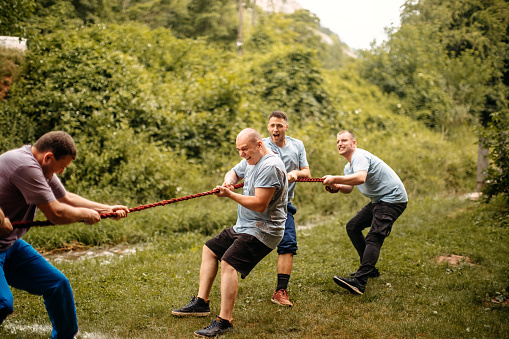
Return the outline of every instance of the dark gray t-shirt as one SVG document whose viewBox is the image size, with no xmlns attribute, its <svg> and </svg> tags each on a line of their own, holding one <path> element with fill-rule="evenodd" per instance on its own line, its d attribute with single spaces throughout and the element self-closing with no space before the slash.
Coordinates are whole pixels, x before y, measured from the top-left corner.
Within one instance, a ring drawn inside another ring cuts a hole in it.
<svg viewBox="0 0 509 339">
<path fill-rule="evenodd" d="M 11 222 L 18 222 L 33 221 L 37 210 L 36 205 L 48 203 L 65 196 L 66 192 L 58 177 L 54 174 L 51 180 L 46 180 L 41 167 L 31 152 L 31 145 L 26 145 L 21 148 L 12 150 L 4 153 L 0 156 L 0 206 Z M 8 238 L 0 238 L 0 252 L 7 250 L 14 242 L 22 237 L 30 228 L 17 228 Z"/>
</svg>

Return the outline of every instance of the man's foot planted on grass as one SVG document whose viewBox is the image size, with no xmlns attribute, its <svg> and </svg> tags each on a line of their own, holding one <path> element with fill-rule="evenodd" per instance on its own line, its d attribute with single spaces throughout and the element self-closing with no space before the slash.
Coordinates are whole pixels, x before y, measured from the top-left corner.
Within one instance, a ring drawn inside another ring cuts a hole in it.
<svg viewBox="0 0 509 339">
<path fill-rule="evenodd" d="M 279 305 L 287 307 L 291 307 L 294 305 L 290 302 L 288 292 L 286 289 L 280 289 L 275 291 L 274 292 L 270 302 L 272 302 Z"/>
<path fill-rule="evenodd" d="M 186 305 L 179 309 L 172 310 L 172 314 L 178 316 L 206 316 L 210 315 L 209 301 L 205 301 L 204 299 L 197 297 L 193 296 L 190 302 Z"/>
<path fill-rule="evenodd" d="M 350 292 L 354 294 L 358 294 L 360 295 L 364 294 L 365 289 L 365 285 L 360 283 L 356 278 L 346 278 L 342 277 L 334 276 L 333 281 L 341 287 L 346 289 Z"/>
<path fill-rule="evenodd" d="M 201 330 L 194 331 L 195 336 L 202 337 L 214 337 L 222 335 L 226 332 L 233 331 L 233 326 L 232 322 L 226 319 L 216 316 L 216 318 L 212 320 L 212 323 L 208 326 Z"/>
</svg>

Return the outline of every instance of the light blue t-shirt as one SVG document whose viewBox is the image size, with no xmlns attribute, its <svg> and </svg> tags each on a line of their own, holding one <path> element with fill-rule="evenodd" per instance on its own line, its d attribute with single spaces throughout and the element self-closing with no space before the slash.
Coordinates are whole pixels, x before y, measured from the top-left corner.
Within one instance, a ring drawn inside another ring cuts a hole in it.
<svg viewBox="0 0 509 339">
<path fill-rule="evenodd" d="M 236 224 L 233 228 L 235 232 L 249 234 L 254 236 L 268 247 L 274 249 L 280 242 L 284 234 L 285 224 L 287 214 L 288 188 L 287 174 L 283 162 L 277 155 L 271 153 L 262 157 L 256 165 L 249 165 L 245 159 L 244 159 L 232 169 L 240 178 L 244 178 L 243 195 L 251 196 L 255 196 L 255 188 L 271 188 L 275 186 L 276 190 L 266 210 L 262 213 L 250 210 L 238 204 L 238 218 Z"/>
<path fill-rule="evenodd" d="M 356 186 L 362 194 L 370 198 L 375 203 L 381 201 L 389 203 L 405 203 L 409 200 L 404 186 L 398 175 L 383 161 L 374 155 L 362 149 L 357 148 L 352 155 L 351 162 L 345 165 L 344 174 L 347 175 L 353 174 L 359 171 L 367 171 L 367 176 L 364 184 Z"/>
<path fill-rule="evenodd" d="M 281 148 L 272 142 L 271 137 L 264 138 L 263 141 L 267 148 L 268 148 L 280 156 L 286 168 L 287 173 L 288 173 L 294 170 L 298 170 L 303 167 L 308 167 L 309 165 L 306 157 L 306 153 L 304 145 L 302 141 L 286 136 L 286 143 L 285 147 Z M 293 199 L 296 185 L 296 182 L 294 182 L 289 184 L 288 193 L 288 200 Z"/>
</svg>

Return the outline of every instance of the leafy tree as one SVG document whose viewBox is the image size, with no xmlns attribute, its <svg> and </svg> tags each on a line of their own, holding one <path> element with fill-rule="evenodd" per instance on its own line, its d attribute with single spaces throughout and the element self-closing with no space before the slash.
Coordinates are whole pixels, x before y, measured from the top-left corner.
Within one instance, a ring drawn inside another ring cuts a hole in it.
<svg viewBox="0 0 509 339">
<path fill-rule="evenodd" d="M 189 37 L 207 36 L 212 41 L 224 43 L 233 43 L 237 38 L 238 27 L 237 2 L 230 0 L 192 0 L 189 5 L 189 17 L 191 21 L 187 28 L 184 32 L 184 36 Z"/>
<path fill-rule="evenodd" d="M 508 44 L 509 10 L 509 2 L 502 0 L 483 1 L 475 0 L 462 1 L 456 0 L 443 1 L 435 0 L 422 0 L 416 3 L 407 2 L 402 15 L 402 25 L 414 25 L 425 24 L 435 26 L 441 33 L 441 43 L 447 56 L 451 59 L 461 59 L 465 57 L 476 58 L 475 62 L 469 63 L 461 69 L 471 73 L 481 73 L 487 75 L 483 79 L 473 77 L 463 84 L 471 87 L 471 92 L 480 93 L 473 101 L 472 115 L 480 119 L 481 124 L 486 125 L 492 112 L 498 111 L 504 106 L 500 99 L 508 96 L 507 64 L 509 63 Z M 474 85 L 478 80 L 483 80 L 484 89 Z M 481 97 L 482 104 L 478 104 Z"/>
<path fill-rule="evenodd" d="M 27 18 L 31 16 L 34 10 L 35 4 L 35 0 L 2 0 L 0 3 L 0 35 L 15 36 L 21 35 L 24 36 L 24 29 L 22 22 Z"/>
<path fill-rule="evenodd" d="M 315 52 L 301 47 L 296 47 L 289 50 L 278 51 L 270 55 L 258 64 L 255 63 L 251 72 L 256 95 L 260 97 L 270 109 L 275 107 L 284 111 L 293 116 L 293 120 L 301 124 L 309 118 L 324 119 L 334 114 L 334 110 L 331 106 L 328 92 L 325 86 L 317 58 Z"/>
<path fill-rule="evenodd" d="M 143 23 L 152 28 L 160 28 L 158 27 L 171 28 L 178 36 L 183 29 L 187 29 L 187 25 L 190 20 L 188 8 L 191 0 L 119 0 L 111 2 L 111 13 L 116 13 L 115 17 L 111 14 L 108 20 L 121 22 L 132 21 Z"/>
<path fill-rule="evenodd" d="M 402 24 L 399 30 L 390 31 L 390 41 L 366 54 L 363 75 L 389 93 L 395 93 L 401 101 L 401 112 L 423 120 L 430 126 L 435 128 L 441 126 L 444 132 L 450 124 L 473 123 L 492 129 L 491 117 L 496 116 L 507 109 L 507 99 L 509 95 L 509 78 L 508 74 L 509 56 L 509 2 L 501 0 L 484 1 L 474 0 L 461 1 L 423 0 L 406 2 L 402 15 Z M 495 179 L 497 171 L 490 171 L 492 182 L 502 182 Z M 499 135 L 498 130 L 486 135 Z M 495 141 L 487 141 L 488 146 Z M 479 168 L 484 166 L 480 161 Z"/>
<path fill-rule="evenodd" d="M 299 45 L 317 51 L 317 56 L 326 68 L 339 68 L 344 64 L 345 58 L 344 50 L 347 46 L 341 42 L 338 36 L 327 29 L 321 27 L 319 18 L 314 14 L 306 10 L 300 10 L 291 14 L 273 13 L 265 13 L 261 15 L 250 36 L 245 43 L 245 51 L 251 53 L 266 53 L 270 51 L 272 47 L 281 46 L 293 47 Z"/>
<path fill-rule="evenodd" d="M 79 17 L 82 19 L 84 23 L 96 23 L 100 16 L 104 16 L 104 14 L 108 9 L 107 1 L 103 0 L 71 0 L 74 7 Z"/>
<path fill-rule="evenodd" d="M 459 85 L 453 83 L 457 97 L 464 99 L 458 107 L 468 111 L 478 122 L 482 126 L 488 129 L 481 137 L 480 145 L 485 144 L 492 147 L 490 158 L 494 161 L 495 168 L 488 169 L 490 183 L 486 189 L 490 197 L 495 192 L 504 193 L 503 173 L 509 170 L 507 162 L 500 155 L 502 150 L 509 151 L 504 140 L 504 131 L 500 129 L 500 123 L 496 124 L 492 120 L 493 116 L 500 122 L 500 116 L 505 116 L 509 95 L 509 27 L 509 3 L 503 0 L 481 1 L 475 0 L 442 2 L 434 0 L 427 0 L 407 6 L 402 22 L 412 23 L 425 21 L 429 22 L 431 18 L 435 18 L 434 24 L 443 32 L 443 45 L 450 60 L 462 60 L 463 72 L 471 75 L 466 81 Z M 482 171 L 484 163 L 480 161 L 478 173 Z M 459 73 L 457 69 L 449 71 L 451 75 Z M 436 20 L 439 16 L 444 20 Z M 486 136 L 494 138 L 486 140 Z M 444 13 L 450 14 L 444 17 Z"/>
</svg>

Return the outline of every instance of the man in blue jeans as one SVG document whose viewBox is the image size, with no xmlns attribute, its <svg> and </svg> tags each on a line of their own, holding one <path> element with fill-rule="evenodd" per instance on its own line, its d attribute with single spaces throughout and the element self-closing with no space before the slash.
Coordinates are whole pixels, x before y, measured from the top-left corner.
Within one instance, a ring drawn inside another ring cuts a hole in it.
<svg viewBox="0 0 509 339">
<path fill-rule="evenodd" d="M 360 268 L 350 277 L 334 277 L 334 281 L 340 286 L 355 294 L 363 294 L 369 277 L 379 276 L 379 272 L 375 266 L 378 260 L 381 248 L 386 237 L 390 234 L 393 224 L 406 208 L 408 199 L 404 185 L 396 173 L 383 161 L 367 151 L 357 148 L 357 142 L 353 133 L 349 131 L 340 131 L 337 135 L 337 151 L 348 160 L 344 170 L 344 176 L 325 176 L 323 183 L 328 191 L 332 193 L 342 192 L 348 195 L 356 185 L 362 194 L 370 198 L 371 202 L 362 208 L 346 225 L 347 233 L 359 255 L 361 263 Z M 371 228 L 365 238 L 362 232 L 367 227 Z"/>
<path fill-rule="evenodd" d="M 76 312 L 72 290 L 68 279 L 47 261 L 30 245 L 20 238 L 29 230 L 29 227 L 12 229 L 11 222 L 32 222 L 39 208 L 49 221 L 55 224 L 68 224 L 83 221 L 87 226 L 101 221 L 100 213 L 117 213 L 116 219 L 127 216 L 128 208 L 120 205 L 110 206 L 93 202 L 66 191 L 56 174 L 62 174 L 67 166 L 76 158 L 76 148 L 72 137 L 64 132 L 57 131 L 47 133 L 37 140 L 33 146 L 28 145 L 3 153 L 0 157 L 0 207 L 5 215 L 0 232 L 0 325 L 13 310 L 13 296 L 9 286 L 37 295 L 43 296 L 46 309 L 53 327 L 51 338 L 73 338 L 78 330 Z"/>
<path fill-rule="evenodd" d="M 269 118 L 268 129 L 270 136 L 263 139 L 266 146 L 280 157 L 285 165 L 288 176 L 288 184 L 289 182 L 288 194 L 287 217 L 285 225 L 285 230 L 283 238 L 278 245 L 277 278 L 277 285 L 271 299 L 273 303 L 288 307 L 294 306 L 289 299 L 287 288 L 293 265 L 293 257 L 296 253 L 297 249 L 297 241 L 294 215 L 297 211 L 290 201 L 294 196 L 297 178 L 310 178 L 311 176 L 308 162 L 307 161 L 305 148 L 303 142 L 292 137 L 286 136 L 286 132 L 289 128 L 287 114 L 281 111 L 275 111 L 270 114 Z"/>
</svg>

